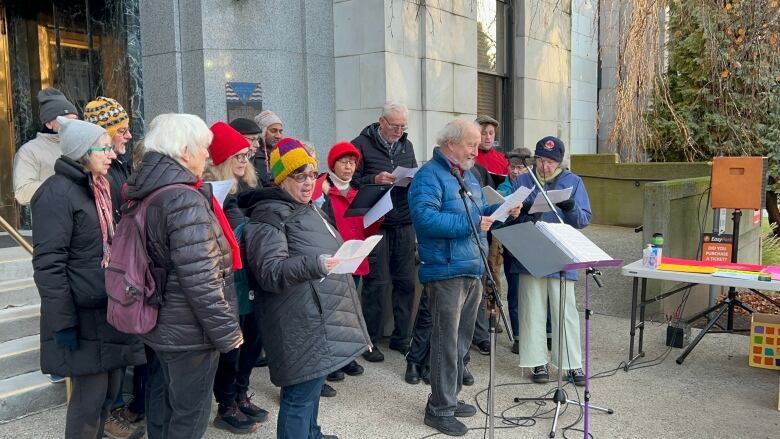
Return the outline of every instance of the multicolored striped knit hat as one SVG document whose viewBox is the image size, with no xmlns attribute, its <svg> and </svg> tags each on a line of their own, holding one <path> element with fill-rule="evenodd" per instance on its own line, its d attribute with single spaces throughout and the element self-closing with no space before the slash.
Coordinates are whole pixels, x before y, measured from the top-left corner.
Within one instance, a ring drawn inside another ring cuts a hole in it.
<svg viewBox="0 0 780 439">
<path fill-rule="evenodd" d="M 85 105 L 84 112 L 84 120 L 93 123 L 102 127 L 107 131 L 109 135 L 113 138 L 118 129 L 129 126 L 129 116 L 122 106 L 115 99 L 100 96 Z"/>
<path fill-rule="evenodd" d="M 278 185 L 295 170 L 305 165 L 310 164 L 316 168 L 317 164 L 316 160 L 310 155 L 300 141 L 292 138 L 285 138 L 279 141 L 271 153 L 269 161 L 272 174 L 274 178 L 274 183 Z"/>
</svg>

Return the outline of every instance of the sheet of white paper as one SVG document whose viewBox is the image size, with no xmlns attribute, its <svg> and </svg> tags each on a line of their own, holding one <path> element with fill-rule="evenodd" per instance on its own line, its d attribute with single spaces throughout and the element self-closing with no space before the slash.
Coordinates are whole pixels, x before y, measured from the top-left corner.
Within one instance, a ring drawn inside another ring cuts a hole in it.
<svg viewBox="0 0 780 439">
<path fill-rule="evenodd" d="M 505 198 L 493 188 L 489 186 L 486 186 L 482 188 L 483 195 L 485 196 L 486 202 L 489 205 L 500 203 L 505 203 Z"/>
<path fill-rule="evenodd" d="M 212 187 L 212 192 L 214 197 L 216 197 L 220 204 L 220 205 L 224 205 L 224 201 L 230 190 L 237 181 L 234 179 L 226 179 L 228 180 L 216 181 L 212 181 L 208 182 Z"/>
<path fill-rule="evenodd" d="M 412 168 L 408 168 L 399 166 L 395 168 L 392 174 L 395 178 L 394 186 L 404 187 L 408 186 L 411 182 L 411 180 L 417 172 L 419 168 L 418 167 Z"/>
<path fill-rule="evenodd" d="M 328 274 L 350 274 L 354 273 L 362 262 L 369 254 L 382 238 L 381 234 L 370 237 L 363 241 L 359 240 L 352 240 L 346 241 L 332 257 L 341 260 Z"/>
<path fill-rule="evenodd" d="M 505 201 L 490 217 L 496 221 L 505 221 L 508 217 L 510 209 L 511 210 L 518 206 L 522 205 L 523 201 L 528 197 L 532 190 L 522 186 L 514 192 L 506 197 L 505 196 Z"/>
<path fill-rule="evenodd" d="M 368 228 L 369 226 L 377 221 L 387 213 L 394 208 L 393 207 L 391 196 L 392 189 L 389 189 L 380 199 L 364 216 L 363 220 L 364 228 Z"/>
<path fill-rule="evenodd" d="M 559 190 L 550 190 L 546 192 L 553 205 L 563 201 L 567 200 L 571 197 L 572 187 Z M 541 193 L 538 193 L 529 212 L 531 214 L 539 212 L 548 212 L 550 209 L 546 201 Z"/>
<path fill-rule="evenodd" d="M 555 242 L 564 248 L 567 253 L 574 259 L 579 262 L 590 262 L 611 260 L 612 258 L 590 240 L 581 232 L 566 224 L 556 223 L 540 222 L 536 223 L 537 227 Z"/>
</svg>

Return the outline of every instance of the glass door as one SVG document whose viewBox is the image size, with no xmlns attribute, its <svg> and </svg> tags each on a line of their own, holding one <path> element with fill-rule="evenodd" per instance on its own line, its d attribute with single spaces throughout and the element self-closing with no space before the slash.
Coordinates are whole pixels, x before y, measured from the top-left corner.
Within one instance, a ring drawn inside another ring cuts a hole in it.
<svg viewBox="0 0 780 439">
<path fill-rule="evenodd" d="M 15 148 L 14 133 L 12 127 L 12 107 L 10 83 L 7 21 L 4 1 L 0 1 L 0 213 L 13 227 L 18 227 L 18 217 L 14 201 L 12 181 L 12 171 Z"/>
</svg>

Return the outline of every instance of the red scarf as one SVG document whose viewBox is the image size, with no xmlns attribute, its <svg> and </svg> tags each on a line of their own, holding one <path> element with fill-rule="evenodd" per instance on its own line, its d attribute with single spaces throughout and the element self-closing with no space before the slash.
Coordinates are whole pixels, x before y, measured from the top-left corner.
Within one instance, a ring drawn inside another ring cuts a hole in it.
<svg viewBox="0 0 780 439">
<path fill-rule="evenodd" d="M 236 238 L 231 227 L 218 200 L 212 195 L 212 200 L 213 210 L 224 235 L 228 242 L 231 249 L 233 265 L 232 267 L 235 272 L 243 268 L 240 253 L 240 248 Z M 199 178 L 197 182 L 193 185 L 195 189 L 199 189 L 203 185 L 203 181 Z"/>
</svg>

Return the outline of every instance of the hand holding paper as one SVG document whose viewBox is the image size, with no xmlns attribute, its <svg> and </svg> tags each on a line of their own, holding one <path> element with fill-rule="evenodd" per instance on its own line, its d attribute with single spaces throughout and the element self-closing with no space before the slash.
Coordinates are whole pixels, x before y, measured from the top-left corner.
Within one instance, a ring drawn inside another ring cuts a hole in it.
<svg viewBox="0 0 780 439">
<path fill-rule="evenodd" d="M 561 190 L 551 190 L 547 191 L 547 195 L 554 206 L 555 205 L 570 199 L 573 187 L 569 187 Z M 529 213 L 532 214 L 539 212 L 547 212 L 551 210 L 547 203 L 542 194 L 538 193 L 530 210 Z"/>
<path fill-rule="evenodd" d="M 382 238 L 381 234 L 370 237 L 363 241 L 359 240 L 350 240 L 345 242 L 331 259 L 338 262 L 329 272 L 329 274 L 350 274 L 355 272 L 363 261 L 369 254 Z"/>
<path fill-rule="evenodd" d="M 489 217 L 496 221 L 505 221 L 508 217 L 510 211 L 517 207 L 522 205 L 524 200 L 526 199 L 531 192 L 531 189 L 522 186 L 513 193 L 506 197 L 506 201 Z"/>
<path fill-rule="evenodd" d="M 408 168 L 399 166 L 396 167 L 391 175 L 395 178 L 394 185 L 396 186 L 405 187 L 410 184 L 412 179 L 417 172 L 419 168 L 418 167 L 412 168 Z"/>
</svg>

